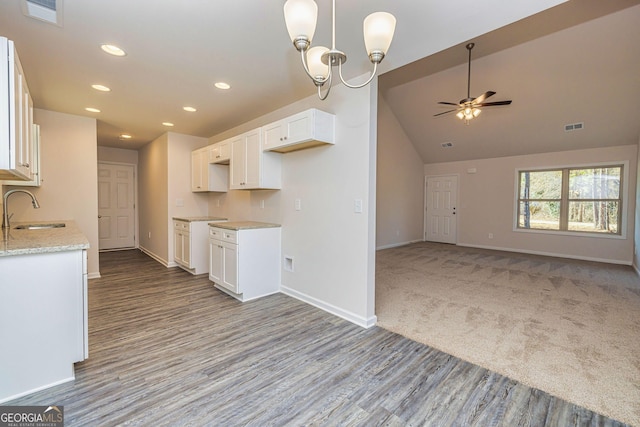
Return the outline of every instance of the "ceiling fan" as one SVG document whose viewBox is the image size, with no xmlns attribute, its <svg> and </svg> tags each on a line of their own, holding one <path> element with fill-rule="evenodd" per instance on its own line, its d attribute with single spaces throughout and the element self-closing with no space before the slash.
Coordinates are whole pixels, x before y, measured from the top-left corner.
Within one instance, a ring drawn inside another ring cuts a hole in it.
<svg viewBox="0 0 640 427">
<path fill-rule="evenodd" d="M 457 108 L 433 115 L 435 117 L 457 111 L 456 116 L 468 124 L 470 120 L 478 116 L 481 111 L 479 107 L 486 107 L 493 106 L 508 105 L 512 103 L 511 100 L 491 102 L 483 102 L 488 98 L 494 95 L 496 92 L 492 91 L 488 91 L 476 98 L 471 98 L 470 93 L 471 56 L 471 51 L 475 45 L 474 43 L 468 43 L 466 47 L 469 53 L 468 70 L 468 85 L 467 98 L 463 99 L 458 103 L 444 102 L 438 102 L 438 104 L 455 106 Z"/>
</svg>

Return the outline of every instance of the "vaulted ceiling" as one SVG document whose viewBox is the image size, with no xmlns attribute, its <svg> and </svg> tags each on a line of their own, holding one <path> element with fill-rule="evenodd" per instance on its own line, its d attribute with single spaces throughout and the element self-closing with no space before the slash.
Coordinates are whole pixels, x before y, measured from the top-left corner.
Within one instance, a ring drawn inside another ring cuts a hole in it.
<svg viewBox="0 0 640 427">
<path fill-rule="evenodd" d="M 371 0 L 363 1 L 337 1 L 337 45 L 350 56 L 345 69 L 348 78 L 363 74 L 370 69 L 362 41 L 362 19 L 372 11 L 385 10 L 394 14 L 399 22 L 390 51 L 381 66 L 380 91 L 425 162 L 457 159 L 472 156 L 516 154 L 524 150 L 543 151 L 571 146 L 571 138 L 582 140 L 581 144 L 624 143 L 638 139 L 638 60 L 638 0 L 603 2 L 599 0 L 522 0 L 512 12 L 502 0 L 469 0 L 428 2 Z M 98 119 L 98 145 L 136 149 L 167 131 L 209 137 L 314 93 L 314 87 L 301 69 L 300 60 L 286 33 L 281 3 L 260 0 L 180 1 L 155 0 L 63 1 L 63 21 L 59 26 L 32 19 L 22 14 L 22 0 L 0 1 L 0 34 L 15 41 L 36 107 Z M 471 85 L 472 94 L 495 90 L 494 100 L 513 99 L 512 106 L 485 110 L 477 121 L 466 126 L 453 116 L 431 117 L 441 110 L 436 101 L 457 101 L 466 96 L 466 53 L 464 43 L 475 40 Z M 314 43 L 329 44 L 331 0 L 318 0 L 319 18 Z M 575 120 L 586 123 L 582 134 L 555 136 L 556 127 Z M 101 43 L 117 44 L 128 52 L 124 58 L 109 57 L 99 49 Z M 232 89 L 223 93 L 213 87 L 214 81 L 230 82 Z M 607 26 L 592 19 L 618 11 Z M 96 82 L 111 87 L 110 93 L 99 93 L 90 87 Z M 498 29 L 505 16 L 510 16 L 515 23 Z M 117 138 L 124 131 L 134 136 L 126 143 Z M 441 151 L 441 142 L 453 142 L 453 149 Z M 520 21 L 528 14 L 547 7 L 551 9 Z M 101 113 L 88 113 L 84 107 L 99 107 Z M 181 109 L 187 105 L 198 108 L 194 114 Z M 176 124 L 171 129 L 161 125 L 165 120 Z M 522 141 L 521 134 L 541 136 Z M 561 42 L 553 37 L 568 32 Z M 499 11 L 502 17 L 494 17 L 490 11 Z M 608 138 L 614 130 L 617 135 L 611 142 Z"/>
</svg>

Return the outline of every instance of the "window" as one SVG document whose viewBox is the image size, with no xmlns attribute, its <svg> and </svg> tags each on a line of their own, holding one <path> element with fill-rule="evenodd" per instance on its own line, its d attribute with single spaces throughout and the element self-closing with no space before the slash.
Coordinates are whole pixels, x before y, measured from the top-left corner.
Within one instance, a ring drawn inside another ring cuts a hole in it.
<svg viewBox="0 0 640 427">
<path fill-rule="evenodd" d="M 610 165 L 606 166 L 565 168 L 550 170 L 527 170 L 518 172 L 517 229 L 553 230 L 560 231 L 598 233 L 607 234 L 621 234 L 622 192 L 623 165 Z"/>
</svg>

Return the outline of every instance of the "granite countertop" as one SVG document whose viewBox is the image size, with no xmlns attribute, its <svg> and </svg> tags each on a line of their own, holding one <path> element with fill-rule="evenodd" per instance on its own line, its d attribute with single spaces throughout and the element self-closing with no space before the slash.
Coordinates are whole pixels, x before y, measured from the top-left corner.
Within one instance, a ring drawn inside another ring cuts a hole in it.
<svg viewBox="0 0 640 427">
<path fill-rule="evenodd" d="M 89 242 L 74 221 L 66 220 L 59 220 L 57 221 L 44 221 L 12 222 L 10 230 L 1 230 L 2 238 L 0 242 L 0 257 L 18 255 L 57 252 L 86 249 L 89 249 Z M 66 227 L 56 228 L 50 228 L 30 230 L 26 229 L 15 229 L 16 226 L 28 224 L 52 224 L 55 223 L 64 223 Z"/>
<path fill-rule="evenodd" d="M 189 222 L 196 222 L 200 221 L 209 222 L 222 221 L 226 221 L 229 219 L 227 218 L 222 217 L 202 216 L 198 216 L 196 217 L 174 217 L 171 219 L 176 220 L 177 220 Z"/>
<path fill-rule="evenodd" d="M 276 228 L 282 226 L 279 224 L 268 223 L 252 221 L 237 221 L 235 222 L 211 223 L 208 225 L 220 228 L 234 230 L 252 229 L 267 228 Z"/>
</svg>

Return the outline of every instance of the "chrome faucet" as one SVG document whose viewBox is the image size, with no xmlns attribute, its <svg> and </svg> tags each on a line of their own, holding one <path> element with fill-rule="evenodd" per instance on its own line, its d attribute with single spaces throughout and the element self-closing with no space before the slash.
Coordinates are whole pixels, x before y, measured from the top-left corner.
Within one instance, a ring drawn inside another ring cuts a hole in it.
<svg viewBox="0 0 640 427">
<path fill-rule="evenodd" d="M 9 221 L 10 217 L 8 214 L 8 208 L 7 204 L 8 198 L 11 194 L 18 192 L 22 192 L 28 194 L 32 200 L 32 204 L 35 209 L 39 208 L 40 206 L 35 196 L 30 192 L 26 190 L 22 189 L 14 189 L 6 192 L 3 197 L 3 216 L 2 229 L 9 229 L 10 227 Z"/>
</svg>

